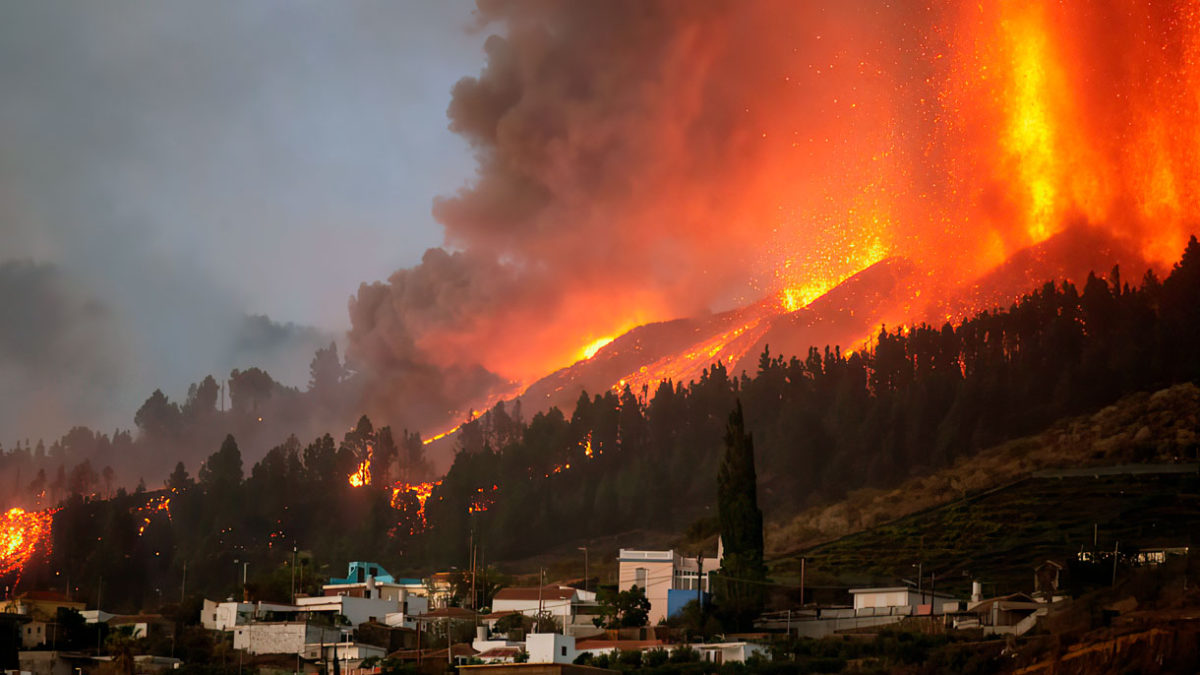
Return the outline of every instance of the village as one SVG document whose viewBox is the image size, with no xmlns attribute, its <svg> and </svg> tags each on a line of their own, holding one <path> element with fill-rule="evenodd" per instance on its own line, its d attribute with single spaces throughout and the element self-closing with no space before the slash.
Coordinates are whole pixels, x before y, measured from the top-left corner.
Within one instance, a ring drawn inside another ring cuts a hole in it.
<svg viewBox="0 0 1200 675">
<path fill-rule="evenodd" d="M 583 579 L 499 588 L 485 607 L 473 608 L 471 598 L 480 598 L 474 573 L 440 572 L 423 579 L 395 577 L 377 562 L 350 561 L 345 577 L 328 578 L 319 596 L 294 592 L 290 602 L 255 601 L 248 596 L 204 600 L 198 622 L 220 648 L 220 663 L 204 664 L 211 670 L 281 674 L 377 675 L 401 670 L 524 673 L 605 672 L 605 666 L 648 667 L 670 663 L 698 663 L 715 670 L 726 664 L 764 664 L 772 658 L 772 646 L 788 639 L 841 637 L 847 640 L 871 639 L 882 630 L 898 629 L 920 633 L 964 633 L 980 639 L 1019 637 L 1034 629 L 1043 618 L 1071 601 L 1059 590 L 1063 564 L 1048 560 L 1030 571 L 1029 591 L 985 598 L 980 581 L 972 582 L 970 598 L 936 589 L 934 576 L 924 585 L 907 580 L 881 587 L 799 589 L 798 597 L 811 601 L 760 615 L 753 632 L 702 637 L 704 632 L 680 624 L 678 618 L 712 601 L 709 591 L 723 555 L 719 543 L 714 557 L 687 557 L 674 550 L 618 550 L 616 593 L 601 594 L 585 570 Z M 175 655 L 177 623 L 161 614 L 117 615 L 54 591 L 30 590 L 5 599 L 0 608 L 1 645 L 20 665 L 4 675 L 99 675 L 109 673 L 159 673 L 187 666 Z M 1188 549 L 1143 550 L 1121 562 L 1145 568 L 1188 554 Z M 91 646 L 59 648 L 72 626 Z M 137 644 L 170 645 L 168 653 L 138 653 Z M 1113 566 L 1115 558 L 1096 560 L 1089 551 L 1084 562 Z"/>
</svg>

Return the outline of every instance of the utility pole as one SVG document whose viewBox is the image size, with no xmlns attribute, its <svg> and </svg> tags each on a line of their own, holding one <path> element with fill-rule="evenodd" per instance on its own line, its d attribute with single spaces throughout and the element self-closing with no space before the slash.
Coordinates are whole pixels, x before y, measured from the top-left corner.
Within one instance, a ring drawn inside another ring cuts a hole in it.
<svg viewBox="0 0 1200 675">
<path fill-rule="evenodd" d="M 1114 547 L 1113 559 L 1112 580 L 1112 586 L 1115 586 L 1115 584 L 1117 573 L 1117 564 L 1119 557 L 1119 540 Z"/>
<path fill-rule="evenodd" d="M 543 612 L 544 569 L 545 568 L 539 568 L 539 582 L 538 605 L 538 614 L 535 626 L 534 632 L 537 633 L 541 632 L 541 624 Z"/>
<path fill-rule="evenodd" d="M 923 569 L 923 561 L 919 561 L 914 565 L 918 567 L 917 583 L 918 587 L 918 592 L 920 596 L 920 604 L 924 604 L 924 598 L 922 581 Z"/>
<path fill-rule="evenodd" d="M 187 567 L 187 563 L 185 560 L 183 563 L 182 575 L 181 588 L 181 603 L 183 603 L 185 599 L 186 595 L 186 585 Z"/>
<path fill-rule="evenodd" d="M 97 656 L 99 656 L 101 649 L 102 632 L 101 628 L 105 623 L 99 620 L 102 612 L 101 605 L 102 584 L 103 578 L 101 575 L 98 580 L 97 591 Z"/>
<path fill-rule="evenodd" d="M 476 616 L 478 616 L 478 609 L 476 585 L 476 549 L 474 525 L 474 519 L 472 516 L 472 526 L 470 546 L 471 580 L 471 609 L 476 611 Z"/>
<path fill-rule="evenodd" d="M 805 578 L 806 558 L 801 556 L 800 587 L 800 597 L 801 607 L 804 607 L 806 603 L 805 598 Z"/>
<path fill-rule="evenodd" d="M 701 551 L 697 556 L 698 569 L 697 576 L 697 599 L 698 607 L 703 613 L 703 596 L 702 592 L 703 586 L 703 567 L 704 557 Z"/>
<path fill-rule="evenodd" d="M 936 597 L 935 598 L 936 584 L 936 572 L 931 572 L 931 583 L 930 590 L 931 594 L 930 598 L 931 612 L 932 617 L 935 613 Z"/>
<path fill-rule="evenodd" d="M 584 546 L 583 547 L 579 547 L 576 549 L 584 552 L 585 561 L 584 576 L 584 590 L 587 591 L 588 589 L 589 570 L 588 565 L 588 547 Z"/>
</svg>

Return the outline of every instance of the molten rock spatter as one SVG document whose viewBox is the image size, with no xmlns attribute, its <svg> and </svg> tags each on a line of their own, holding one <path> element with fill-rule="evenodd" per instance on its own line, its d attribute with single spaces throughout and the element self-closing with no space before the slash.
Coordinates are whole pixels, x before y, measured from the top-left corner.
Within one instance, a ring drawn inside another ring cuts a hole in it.
<svg viewBox="0 0 1200 675">
<path fill-rule="evenodd" d="M 40 549 L 45 554 L 49 553 L 53 516 L 54 510 L 30 511 L 15 507 L 0 514 L 0 578 L 15 577 L 13 586 Z"/>
</svg>

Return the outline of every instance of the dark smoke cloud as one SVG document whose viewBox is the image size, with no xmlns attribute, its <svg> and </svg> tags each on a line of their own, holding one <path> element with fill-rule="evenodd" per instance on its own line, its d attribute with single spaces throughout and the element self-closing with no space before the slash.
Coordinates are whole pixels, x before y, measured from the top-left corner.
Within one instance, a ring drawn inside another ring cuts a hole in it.
<svg viewBox="0 0 1200 675">
<path fill-rule="evenodd" d="M 903 48 L 882 39 L 910 10 L 880 10 L 874 2 L 829 9 L 816 3 L 695 1 L 513 2 L 479 0 L 477 16 L 485 37 L 486 68 L 454 85 L 449 127 L 471 143 L 478 165 L 475 181 L 433 204 L 450 250 L 432 249 L 415 268 L 399 271 L 383 284 L 364 285 L 351 303 L 350 356 L 369 379 L 368 400 L 380 413 L 412 418 L 410 391 L 419 391 L 450 408 L 463 392 L 476 403 L 500 381 L 529 379 L 571 362 L 587 343 L 643 322 L 702 312 L 722 303 L 755 299 L 770 279 L 762 258 L 774 256 L 783 214 L 801 203 L 828 217 L 830 194 L 813 184 L 816 177 L 850 170 L 842 139 L 891 115 L 894 87 L 882 68 L 895 68 Z M 810 249 L 829 245 L 827 219 L 794 224 L 787 237 Z M 876 177 L 856 175 L 848 190 Z"/>
</svg>

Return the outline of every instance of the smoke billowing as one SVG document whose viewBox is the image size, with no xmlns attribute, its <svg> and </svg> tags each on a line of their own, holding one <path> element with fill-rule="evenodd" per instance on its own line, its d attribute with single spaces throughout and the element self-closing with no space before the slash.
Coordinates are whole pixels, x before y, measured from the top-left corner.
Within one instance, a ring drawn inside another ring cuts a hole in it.
<svg viewBox="0 0 1200 675">
<path fill-rule="evenodd" d="M 488 62 L 482 72 L 454 85 L 449 127 L 470 142 L 479 165 L 473 182 L 433 205 L 453 254 L 431 249 L 420 265 L 361 288 L 351 303 L 350 356 L 369 379 L 368 400 L 376 411 L 404 417 L 414 397 L 444 412 L 571 362 L 586 344 L 643 322 L 704 311 L 795 287 L 803 298 L 890 254 L 904 255 L 928 270 L 931 292 L 973 279 L 1017 251 L 1080 222 L 1103 227 L 1159 265 L 1180 250 L 1197 197 L 1198 19 L 1186 3 L 1111 2 L 936 4 L 746 2 L 480 2 L 477 11 Z"/>
<path fill-rule="evenodd" d="M 527 380 L 573 361 L 588 343 L 647 321 L 690 314 L 759 296 L 774 272 L 763 260 L 777 257 L 789 191 L 822 201 L 813 182 L 840 159 L 844 121 L 831 103 L 857 86 L 862 103 L 884 99 L 884 78 L 873 75 L 848 80 L 814 70 L 871 61 L 872 69 L 889 56 L 880 46 L 894 17 L 866 17 L 850 29 L 851 14 L 797 9 L 796 3 L 757 4 L 748 12 L 741 3 L 480 3 L 478 16 L 485 29 L 499 32 L 486 38 L 487 65 L 481 74 L 457 82 L 448 112 L 451 128 L 470 141 L 478 161 L 478 178 L 456 194 L 436 200 L 434 211 L 455 254 L 431 250 L 418 268 L 397 272 L 386 285 L 365 285 L 351 304 L 350 354 L 376 382 L 377 407 L 405 408 L 394 383 L 410 380 L 413 364 L 430 363 L 449 371 L 445 386 L 455 390 L 481 381 L 480 366 L 500 381 Z M 795 225 L 814 250 L 828 245 L 823 221 Z M 883 114 L 876 110 L 862 116 L 873 121 Z"/>
</svg>

